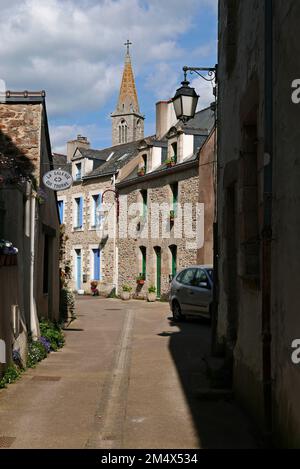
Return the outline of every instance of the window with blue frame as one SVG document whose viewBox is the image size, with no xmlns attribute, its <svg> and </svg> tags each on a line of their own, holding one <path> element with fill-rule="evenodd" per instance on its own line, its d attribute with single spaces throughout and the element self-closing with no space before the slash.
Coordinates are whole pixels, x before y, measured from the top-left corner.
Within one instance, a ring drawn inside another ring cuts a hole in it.
<svg viewBox="0 0 300 469">
<path fill-rule="evenodd" d="M 74 227 L 78 229 L 83 227 L 83 201 L 82 197 L 78 197 L 80 198 L 75 198 L 75 207 L 76 211 L 75 216 L 75 225 Z"/>
<path fill-rule="evenodd" d="M 100 258 L 100 249 L 94 249 L 92 250 L 93 260 L 93 280 L 100 280 L 101 278 Z"/>
<path fill-rule="evenodd" d="M 60 224 L 63 224 L 64 222 L 64 202 L 65 201 L 61 200 L 59 201 L 58 202 L 58 208 L 59 214 Z"/>
<path fill-rule="evenodd" d="M 101 222 L 100 210 L 101 206 L 101 194 L 97 194 L 92 196 L 93 200 L 92 217 L 92 227 L 94 227 L 95 228 L 100 226 Z"/>
</svg>

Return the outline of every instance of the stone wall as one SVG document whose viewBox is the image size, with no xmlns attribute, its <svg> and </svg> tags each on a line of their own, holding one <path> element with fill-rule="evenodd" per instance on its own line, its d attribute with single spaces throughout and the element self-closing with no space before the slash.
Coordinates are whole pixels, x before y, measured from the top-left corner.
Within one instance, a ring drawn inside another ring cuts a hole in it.
<svg viewBox="0 0 300 469">
<path fill-rule="evenodd" d="M 141 202 L 141 190 L 148 190 L 148 226 L 141 222 L 141 230 L 133 237 L 119 238 L 118 242 L 119 252 L 119 292 L 124 284 L 132 287 L 134 296 L 144 298 L 146 297 L 149 286 L 156 285 L 156 261 L 154 247 L 160 247 L 162 259 L 161 266 L 161 297 L 166 299 L 169 289 L 169 276 L 172 272 L 172 266 L 170 246 L 177 245 L 177 270 L 197 263 L 197 250 L 195 246 L 189 248 L 186 230 L 191 229 L 195 232 L 196 224 L 196 212 L 194 207 L 192 219 L 185 220 L 182 237 L 178 229 L 179 224 L 176 218 L 172 228 L 169 224 L 169 212 L 172 208 L 172 196 L 170 185 L 177 182 L 179 187 L 178 204 L 189 203 L 195 205 L 198 201 L 198 171 L 196 167 L 169 176 L 165 175 L 147 182 L 142 182 L 136 186 L 130 186 L 120 190 L 122 203 L 125 203 L 123 198 L 127 196 L 128 208 L 131 204 Z M 142 270 L 142 264 L 140 246 L 146 247 L 147 258 L 146 279 L 144 286 L 137 286 L 136 277 Z M 170 204 L 165 216 L 161 212 L 156 220 L 152 224 L 150 223 L 153 204 Z M 129 215 L 129 223 L 131 227 L 138 226 L 138 222 L 133 215 Z M 121 211 L 120 220 L 121 224 L 127 214 L 126 210 Z"/>
<path fill-rule="evenodd" d="M 86 274 L 86 282 L 82 282 L 81 288 L 90 294 L 90 281 L 94 279 L 92 277 L 91 256 L 91 245 L 94 248 L 99 247 L 101 251 L 101 274 L 100 291 L 105 294 L 112 292 L 114 281 L 114 241 L 112 238 L 106 239 L 102 238 L 97 230 L 91 227 L 91 195 L 98 192 L 102 194 L 105 190 L 114 188 L 110 177 L 103 177 L 96 179 L 89 180 L 82 182 L 74 182 L 73 186 L 66 191 L 58 193 L 58 200 L 64 200 L 64 222 L 68 239 L 66 243 L 66 259 L 71 258 L 73 278 L 71 282 L 71 288 L 76 289 L 74 254 L 74 249 L 79 248 L 82 250 L 82 272 Z M 74 230 L 73 223 L 73 201 L 75 196 L 83 195 L 83 226 L 82 230 Z M 104 203 L 109 205 L 113 203 L 114 195 L 111 191 L 104 195 Z"/>
<path fill-rule="evenodd" d="M 218 341 L 234 353 L 234 389 L 237 396 L 263 430 L 265 413 L 263 394 L 263 333 L 262 302 L 264 293 L 271 294 L 271 370 L 272 390 L 273 434 L 277 439 L 276 444 L 298 448 L 300 444 L 300 411 L 298 395 L 300 384 L 299 367 L 291 362 L 291 342 L 300 336 L 298 280 L 299 260 L 299 156 L 297 152 L 300 144 L 298 127 L 300 107 L 291 103 L 292 81 L 300 77 L 300 70 L 294 59 L 299 55 L 299 33 L 300 5 L 290 0 L 274 1 L 274 57 L 273 80 L 268 85 L 273 91 L 273 192 L 272 196 L 271 289 L 262 290 L 263 266 L 262 241 L 264 234 L 263 213 L 264 167 L 268 162 L 264 154 L 265 132 L 264 121 L 266 93 L 264 79 L 265 66 L 264 7 L 265 1 L 242 2 L 222 0 L 220 4 L 219 39 L 218 104 L 218 164 L 219 168 L 218 205 L 219 247 L 219 286 Z M 250 236 L 256 242 L 249 243 Z"/>
</svg>

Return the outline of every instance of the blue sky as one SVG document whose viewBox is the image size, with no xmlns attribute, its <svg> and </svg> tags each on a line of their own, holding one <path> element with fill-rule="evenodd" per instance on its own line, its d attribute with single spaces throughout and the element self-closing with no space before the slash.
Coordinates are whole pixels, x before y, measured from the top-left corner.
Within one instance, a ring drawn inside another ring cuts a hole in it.
<svg viewBox="0 0 300 469">
<path fill-rule="evenodd" d="M 0 52 L 2 76 L 8 89 L 21 90 L 25 89 L 36 90 L 45 89 L 47 93 L 47 104 L 52 145 L 54 151 L 65 152 L 65 142 L 80 133 L 89 138 L 93 148 L 102 148 L 111 144 L 111 130 L 110 113 L 115 109 L 122 73 L 125 49 L 123 43 L 129 38 L 133 44 L 131 52 L 141 111 L 146 117 L 144 134 L 149 135 L 155 133 L 155 102 L 172 96 L 182 80 L 182 66 L 213 66 L 216 62 L 217 34 L 217 0 L 150 0 L 27 0 L 2 0 L 0 38 L 2 45 Z M 212 101 L 211 86 L 194 75 L 190 79 L 201 96 L 200 107 L 204 107 Z"/>
</svg>

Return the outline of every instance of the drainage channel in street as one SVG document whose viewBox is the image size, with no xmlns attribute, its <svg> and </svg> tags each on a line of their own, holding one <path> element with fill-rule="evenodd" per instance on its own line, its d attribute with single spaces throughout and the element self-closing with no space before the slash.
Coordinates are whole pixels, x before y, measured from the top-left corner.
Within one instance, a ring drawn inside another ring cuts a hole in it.
<svg viewBox="0 0 300 469">
<path fill-rule="evenodd" d="M 126 410 L 127 395 L 128 391 L 130 363 L 131 348 L 133 332 L 134 314 L 134 310 L 127 310 L 122 329 L 120 333 L 120 340 L 116 351 L 113 368 L 107 379 L 103 387 L 100 402 L 95 417 L 94 429 L 92 434 L 86 444 L 85 448 L 95 448 L 100 449 L 108 448 L 112 449 L 122 448 L 123 432 L 123 428 Z"/>
</svg>

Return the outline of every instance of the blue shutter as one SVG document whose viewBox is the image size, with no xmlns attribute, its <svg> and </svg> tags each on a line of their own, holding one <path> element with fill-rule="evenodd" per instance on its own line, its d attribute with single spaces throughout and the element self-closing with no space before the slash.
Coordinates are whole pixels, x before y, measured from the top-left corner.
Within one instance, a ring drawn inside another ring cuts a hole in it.
<svg viewBox="0 0 300 469">
<path fill-rule="evenodd" d="M 94 261 L 94 280 L 100 280 L 100 249 L 93 249 Z"/>
<path fill-rule="evenodd" d="M 60 224 L 63 224 L 64 216 L 64 201 L 58 201 L 59 216 L 60 220 Z"/>
<path fill-rule="evenodd" d="M 79 202 L 79 221 L 78 226 L 81 227 L 83 226 L 83 201 L 82 197 L 80 197 Z"/>
</svg>

